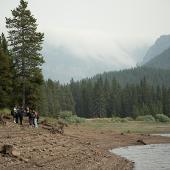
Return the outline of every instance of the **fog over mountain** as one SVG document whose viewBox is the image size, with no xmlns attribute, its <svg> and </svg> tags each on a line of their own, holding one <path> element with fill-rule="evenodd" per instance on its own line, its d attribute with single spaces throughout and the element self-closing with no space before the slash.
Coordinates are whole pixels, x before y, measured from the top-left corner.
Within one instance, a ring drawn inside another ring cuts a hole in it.
<svg viewBox="0 0 170 170">
<path fill-rule="evenodd" d="M 93 76 L 98 73 L 101 73 L 105 71 L 119 70 L 121 69 L 134 67 L 138 63 L 142 61 L 142 59 L 148 48 L 147 44 L 137 44 L 137 42 L 119 42 L 108 36 L 108 37 L 101 35 L 87 35 L 83 34 L 78 36 L 74 35 L 74 40 L 71 36 L 70 40 L 68 39 L 64 39 L 58 35 L 57 37 L 54 36 L 45 41 L 43 53 L 46 62 L 43 66 L 43 72 L 46 79 L 50 78 L 54 80 L 59 80 L 63 83 L 69 82 L 71 78 L 78 80 L 87 77 Z M 69 37 L 68 35 L 65 37 Z"/>
<path fill-rule="evenodd" d="M 43 72 L 46 79 L 49 78 L 63 82 L 68 82 L 71 78 L 78 79 L 93 76 L 94 74 L 112 70 L 116 70 L 133 67 L 137 64 L 142 62 L 142 59 L 148 49 L 153 43 L 157 37 L 170 33 L 170 22 L 167 22 L 167 18 L 170 14 L 169 8 L 170 4 L 170 0 L 89 0 L 61 0 L 52 0 L 48 1 L 36 0 L 28 0 L 28 7 L 37 20 L 38 26 L 38 30 L 45 33 L 45 39 L 43 53 L 46 62 L 43 66 Z M 11 10 L 17 7 L 19 3 L 19 0 L 2 0 L 0 14 L 0 32 L 4 32 L 7 37 L 7 31 L 5 27 L 5 17 L 11 17 Z"/>
</svg>

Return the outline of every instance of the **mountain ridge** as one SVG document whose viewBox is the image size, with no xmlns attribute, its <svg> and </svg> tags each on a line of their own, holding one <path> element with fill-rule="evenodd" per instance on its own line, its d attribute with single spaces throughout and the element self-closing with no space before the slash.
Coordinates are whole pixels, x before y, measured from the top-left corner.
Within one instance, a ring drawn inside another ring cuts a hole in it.
<svg viewBox="0 0 170 170">
<path fill-rule="evenodd" d="M 165 69 L 170 69 L 170 48 L 168 48 L 159 55 L 155 57 L 146 63 L 145 66 L 154 68 Z"/>
<path fill-rule="evenodd" d="M 159 55 L 163 52 L 170 47 L 170 35 L 162 35 L 157 39 L 156 39 L 155 43 L 149 48 L 146 54 L 143 59 L 143 63 L 141 64 L 146 64 L 148 62 L 152 59 Z"/>
</svg>

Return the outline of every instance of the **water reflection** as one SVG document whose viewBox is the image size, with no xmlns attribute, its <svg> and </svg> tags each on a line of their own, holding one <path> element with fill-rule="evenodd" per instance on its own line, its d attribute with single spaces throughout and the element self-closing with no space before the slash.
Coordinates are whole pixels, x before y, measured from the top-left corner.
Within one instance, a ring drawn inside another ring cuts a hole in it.
<svg viewBox="0 0 170 170">
<path fill-rule="evenodd" d="M 129 146 L 129 147 L 114 149 L 111 152 L 126 158 L 135 162 L 135 166 L 134 169 L 137 170 L 170 170 L 170 144 L 150 144 L 152 145 Z"/>
</svg>

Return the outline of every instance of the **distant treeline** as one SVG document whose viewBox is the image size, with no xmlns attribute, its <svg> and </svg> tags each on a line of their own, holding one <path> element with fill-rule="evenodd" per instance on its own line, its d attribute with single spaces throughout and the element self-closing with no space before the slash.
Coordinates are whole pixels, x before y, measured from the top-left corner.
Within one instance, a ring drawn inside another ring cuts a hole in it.
<svg viewBox="0 0 170 170">
<path fill-rule="evenodd" d="M 148 83 L 154 86 L 154 87 L 158 86 L 162 87 L 160 86 L 170 87 L 170 66 L 169 69 L 166 68 L 164 69 L 153 67 L 151 66 L 153 65 L 142 65 L 144 66 L 139 66 L 134 68 L 121 70 L 122 71 L 114 71 L 106 72 L 102 74 L 99 74 L 93 77 L 92 80 L 96 81 L 99 77 L 102 77 L 103 80 L 107 79 L 108 81 L 112 81 L 112 79 L 116 79 L 120 84 L 123 88 L 124 87 L 128 84 L 130 85 L 137 84 L 145 77 Z M 170 65 L 170 62 L 166 64 L 168 64 Z M 170 56 L 170 53 L 169 54 Z"/>
<path fill-rule="evenodd" d="M 42 112 L 50 115 L 57 116 L 58 113 L 65 110 L 69 110 L 81 117 L 93 118 L 96 117 L 110 117 L 114 116 L 125 117 L 131 117 L 135 118 L 140 115 L 146 115 L 150 114 L 153 115 L 160 114 L 164 113 L 165 115 L 170 116 L 170 88 L 162 86 L 153 86 L 148 84 L 145 76 L 138 84 L 132 85 L 127 85 L 122 88 L 116 79 L 112 79 L 112 81 L 104 80 L 100 77 L 95 81 L 91 80 L 85 80 L 77 82 L 72 81 L 67 85 L 62 85 L 61 86 L 59 82 L 55 82 L 51 80 L 44 82 L 43 89 L 43 99 L 41 105 Z"/>
</svg>

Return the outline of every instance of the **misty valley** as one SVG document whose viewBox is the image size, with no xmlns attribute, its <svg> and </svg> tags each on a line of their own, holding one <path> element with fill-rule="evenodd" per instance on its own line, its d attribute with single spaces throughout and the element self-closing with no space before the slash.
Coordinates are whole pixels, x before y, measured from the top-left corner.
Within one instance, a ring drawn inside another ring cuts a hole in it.
<svg viewBox="0 0 170 170">
<path fill-rule="evenodd" d="M 74 0 L 70 2 L 54 0 L 49 2 L 28 0 L 1 1 L 0 20 L 1 24 L 0 45 L 0 169 L 5 170 L 25 169 L 36 170 L 58 169 L 65 170 L 133 170 L 170 169 L 169 159 L 170 131 L 170 35 L 168 22 L 164 23 L 164 10 L 169 14 L 169 1 L 153 0 L 149 1 L 145 0 L 126 1 L 120 0 L 82 1 Z"/>
</svg>

